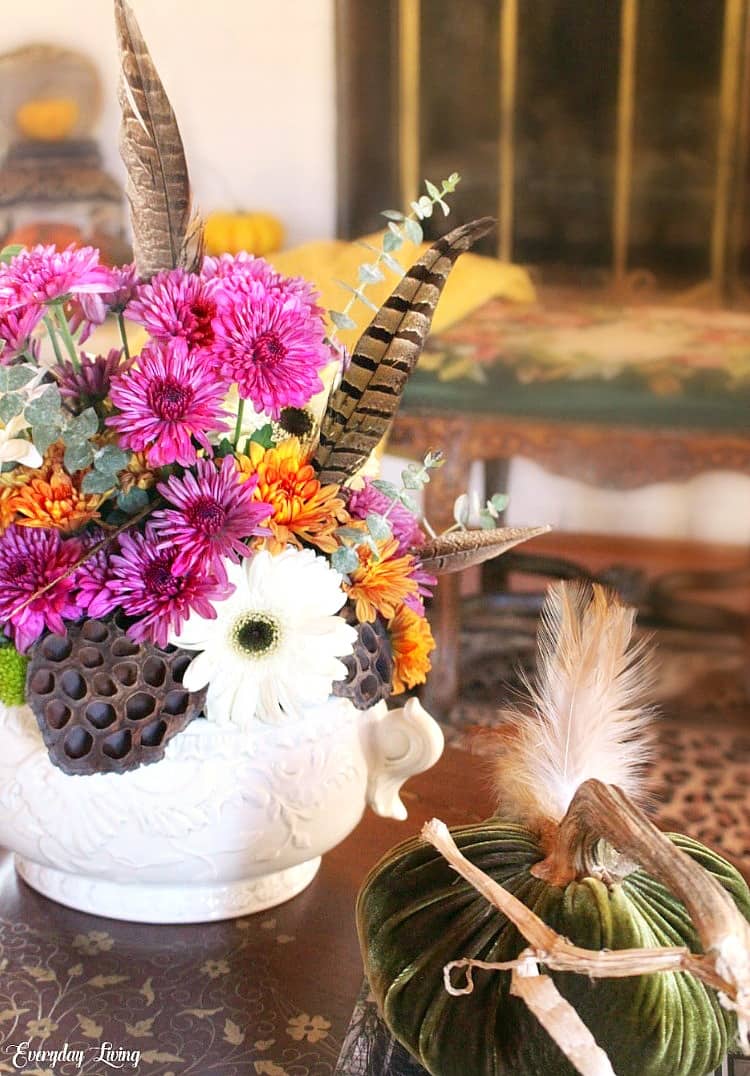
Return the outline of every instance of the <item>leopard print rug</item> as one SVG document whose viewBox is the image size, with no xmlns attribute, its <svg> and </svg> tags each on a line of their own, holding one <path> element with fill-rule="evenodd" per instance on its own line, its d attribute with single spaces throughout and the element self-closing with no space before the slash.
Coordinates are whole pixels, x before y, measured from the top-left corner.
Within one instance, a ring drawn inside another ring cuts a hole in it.
<svg viewBox="0 0 750 1076">
<path fill-rule="evenodd" d="M 655 720 L 656 754 L 647 780 L 655 819 L 660 828 L 686 833 L 721 852 L 750 880 L 750 699 L 748 695 L 748 662 L 741 640 L 706 638 L 665 633 L 657 642 L 661 665 L 657 716 Z M 498 708 L 510 703 L 520 684 L 505 659 L 489 659 L 487 649 L 482 657 L 481 641 L 475 637 L 469 641 L 463 700 L 452 710 L 445 736 L 449 742 L 466 745 L 470 730 L 494 725 Z M 489 744 L 483 748 L 482 737 L 471 737 L 472 751 L 489 750 Z M 534 651 L 527 647 L 524 655 L 528 658 Z M 513 666 L 518 666 L 518 651 Z"/>
</svg>

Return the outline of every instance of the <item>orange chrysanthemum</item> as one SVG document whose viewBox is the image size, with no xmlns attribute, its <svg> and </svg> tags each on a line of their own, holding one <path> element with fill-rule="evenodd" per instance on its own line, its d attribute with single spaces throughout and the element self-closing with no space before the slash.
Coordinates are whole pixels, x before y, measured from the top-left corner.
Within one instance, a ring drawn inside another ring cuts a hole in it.
<svg viewBox="0 0 750 1076">
<path fill-rule="evenodd" d="M 8 499 L 7 511 L 13 511 L 16 524 L 24 526 L 51 528 L 67 533 L 77 531 L 97 517 L 99 507 L 103 499 L 102 495 L 84 494 L 80 488 L 85 472 L 78 472 L 73 477 L 65 471 L 61 463 L 63 450 L 54 444 L 47 453 L 43 466 L 37 471 L 30 472 L 30 479 L 23 485 L 16 488 Z"/>
<path fill-rule="evenodd" d="M 258 443 L 250 442 L 247 455 L 237 456 L 237 462 L 242 482 L 255 474 L 258 480 L 253 493 L 254 500 L 271 504 L 274 513 L 263 523 L 272 529 L 272 538 L 265 541 L 272 552 L 279 552 L 289 544 L 299 547 L 306 542 L 330 554 L 339 546 L 334 531 L 349 518 L 338 485 L 322 486 L 306 457 L 297 438 L 289 438 L 273 448 L 265 449 Z"/>
<path fill-rule="evenodd" d="M 388 625 L 391 639 L 394 666 L 392 686 L 395 695 L 425 682 L 431 667 L 429 655 L 435 648 L 435 644 L 428 621 L 403 604 Z"/>
<path fill-rule="evenodd" d="M 350 598 L 355 604 L 357 618 L 361 621 L 373 621 L 378 612 L 387 619 L 394 617 L 399 607 L 408 597 L 417 595 L 417 584 L 411 576 L 414 566 L 414 560 L 410 555 L 397 556 L 398 543 L 395 538 L 377 543 L 378 551 L 377 557 L 369 546 L 362 545 L 357 548 L 360 564 L 350 575 L 350 583 L 346 588 Z"/>
</svg>

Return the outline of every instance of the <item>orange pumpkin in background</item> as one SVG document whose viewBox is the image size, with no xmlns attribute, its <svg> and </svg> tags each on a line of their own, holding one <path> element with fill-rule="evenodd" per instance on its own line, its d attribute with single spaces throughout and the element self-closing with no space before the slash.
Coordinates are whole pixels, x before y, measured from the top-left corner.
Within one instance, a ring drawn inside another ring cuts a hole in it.
<svg viewBox="0 0 750 1076">
<path fill-rule="evenodd" d="M 284 236 L 283 227 L 279 219 L 270 214 L 261 212 L 228 212 L 218 211 L 208 215 L 205 222 L 205 247 L 208 254 L 217 256 L 223 253 L 235 254 L 244 251 L 260 256 L 272 253 L 280 249 Z"/>
<path fill-rule="evenodd" d="M 20 226 L 3 238 L 2 246 L 21 246 L 30 248 L 38 244 L 49 245 L 56 245 L 60 250 L 72 244 L 82 246 L 86 245 L 86 241 L 80 229 L 74 226 L 55 221 L 39 221 Z"/>
<path fill-rule="evenodd" d="M 77 102 L 72 97 L 49 97 L 29 100 L 20 105 L 16 111 L 15 118 L 18 129 L 27 140 L 52 142 L 63 141 L 69 137 L 78 123 L 80 116 L 80 110 Z"/>
</svg>

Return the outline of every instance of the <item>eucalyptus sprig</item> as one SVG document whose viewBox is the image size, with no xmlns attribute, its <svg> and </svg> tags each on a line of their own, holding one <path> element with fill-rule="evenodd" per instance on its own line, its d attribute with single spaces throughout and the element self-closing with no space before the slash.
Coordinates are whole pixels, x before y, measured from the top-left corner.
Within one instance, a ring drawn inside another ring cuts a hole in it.
<svg viewBox="0 0 750 1076">
<path fill-rule="evenodd" d="M 496 493 L 486 500 L 485 507 L 481 507 L 478 495 L 475 491 L 471 493 L 465 493 L 456 498 L 453 512 L 456 523 L 446 533 L 457 530 L 467 530 L 471 519 L 478 517 L 481 529 L 491 530 L 497 527 L 500 515 L 506 508 L 509 502 L 508 494 Z"/>
<path fill-rule="evenodd" d="M 359 245 L 375 254 L 374 261 L 361 263 L 358 269 L 358 285 L 354 286 L 344 281 L 335 281 L 351 295 L 343 311 L 331 310 L 327 311 L 333 326 L 328 339 L 333 345 L 338 331 L 356 328 L 356 323 L 349 313 L 358 300 L 374 312 L 379 308 L 363 293 L 369 285 L 382 281 L 385 277 L 382 266 L 388 267 L 399 279 L 405 270 L 391 255 L 407 241 L 418 244 L 423 240 L 423 230 L 420 221 L 430 217 L 436 205 L 442 209 L 444 216 L 448 216 L 450 209 L 444 197 L 454 192 L 461 178 L 457 172 L 442 181 L 439 189 L 430 180 L 425 180 L 426 193 L 411 203 L 411 212 L 407 214 L 397 210 L 385 210 L 381 213 L 389 222 L 383 235 L 380 249 L 362 240 Z"/>
</svg>

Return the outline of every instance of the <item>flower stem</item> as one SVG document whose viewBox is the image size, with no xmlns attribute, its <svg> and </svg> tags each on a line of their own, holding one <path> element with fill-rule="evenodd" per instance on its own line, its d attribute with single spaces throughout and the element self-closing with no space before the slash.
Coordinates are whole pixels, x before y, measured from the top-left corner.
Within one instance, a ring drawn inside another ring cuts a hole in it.
<svg viewBox="0 0 750 1076">
<path fill-rule="evenodd" d="M 54 308 L 57 323 L 69 354 L 73 367 L 77 372 L 80 371 L 80 362 L 72 335 L 67 320 L 60 304 L 56 304 Z"/>
<path fill-rule="evenodd" d="M 235 448 L 239 448 L 239 442 L 241 434 L 242 421 L 245 403 L 244 398 L 240 398 L 238 407 L 236 425 L 234 435 L 234 444 Z"/>
<path fill-rule="evenodd" d="M 60 348 L 56 330 L 53 320 L 48 314 L 42 318 L 50 338 L 58 365 L 63 366 L 64 362 Z"/>
<path fill-rule="evenodd" d="M 125 358 L 129 360 L 131 357 L 125 326 L 124 317 L 122 312 L 119 312 L 117 316 L 118 323 L 121 340 L 122 341 Z"/>
</svg>

